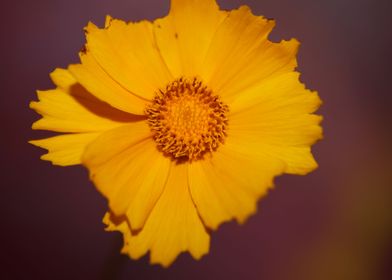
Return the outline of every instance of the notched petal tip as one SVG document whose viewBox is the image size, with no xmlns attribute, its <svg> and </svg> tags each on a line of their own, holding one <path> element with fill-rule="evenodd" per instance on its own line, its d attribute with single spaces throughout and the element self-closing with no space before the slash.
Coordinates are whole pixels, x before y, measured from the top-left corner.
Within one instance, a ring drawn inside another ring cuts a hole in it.
<svg viewBox="0 0 392 280">
<path fill-rule="evenodd" d="M 35 110 L 36 112 L 37 104 L 40 102 L 36 101 L 30 101 L 29 104 L 29 108 Z"/>
<path fill-rule="evenodd" d="M 240 215 L 235 216 L 235 218 L 236 222 L 240 225 L 244 225 L 249 219 L 251 217 L 257 213 L 257 203 L 259 199 L 258 197 L 257 201 L 256 199 L 253 206 L 252 204 L 252 209 L 248 211 L 245 215 L 239 216 Z"/>
<path fill-rule="evenodd" d="M 192 8 L 201 4 L 200 2 L 203 2 L 204 7 L 209 7 L 210 9 L 219 10 L 220 8 L 216 0 L 202 0 L 204 1 L 196 0 L 171 0 L 170 6 L 170 10 L 169 14 L 172 13 L 181 12 L 185 9 L 190 8 Z"/>
<path fill-rule="evenodd" d="M 43 148 L 44 150 L 44 148 L 41 143 L 41 140 L 43 139 L 39 139 L 35 140 L 28 140 L 28 143 L 37 147 Z"/>
<path fill-rule="evenodd" d="M 251 8 L 247 5 L 242 5 L 236 10 L 238 10 L 242 12 L 248 13 L 254 17 L 258 18 L 264 21 L 269 24 L 273 24 L 275 27 L 276 22 L 275 19 L 271 18 L 268 18 L 262 15 L 258 15 L 254 14 Z"/>
<path fill-rule="evenodd" d="M 288 172 L 289 174 L 300 175 L 302 176 L 307 175 L 312 172 L 316 170 L 319 166 L 312 153 L 311 154 L 311 149 L 309 146 L 309 155 L 307 161 L 304 166 L 300 167 L 300 166 L 295 169 L 295 172 Z"/>
<path fill-rule="evenodd" d="M 28 143 L 38 147 L 42 147 L 39 145 L 39 140 L 28 140 Z"/>
<path fill-rule="evenodd" d="M 54 84 L 58 87 L 63 89 L 68 88 L 71 83 L 72 85 L 72 82 L 77 82 L 73 80 L 71 75 L 68 71 L 67 69 L 59 68 L 54 69 L 49 75 Z"/>
<path fill-rule="evenodd" d="M 61 162 L 57 163 L 53 161 L 54 160 L 49 157 L 48 158 L 49 151 L 50 153 L 49 149 L 42 144 L 42 139 L 40 140 L 29 140 L 28 143 L 35 146 L 40 148 L 46 151 L 46 153 L 41 155 L 40 158 L 42 160 L 51 162 L 52 165 L 65 166 L 64 164 L 61 164 Z M 34 126 L 35 122 L 33 125 Z M 34 127 L 33 129 L 35 129 Z"/>
<path fill-rule="evenodd" d="M 105 19 L 105 28 L 109 28 L 111 24 L 114 19 L 111 15 L 107 15 Z"/>
<path fill-rule="evenodd" d="M 40 124 L 41 124 L 41 119 L 38 120 L 33 123 L 32 122 L 31 128 L 34 130 L 43 130 Z M 31 142 L 30 144 L 32 144 Z"/>
<path fill-rule="evenodd" d="M 301 174 L 298 175 L 306 175 L 312 172 L 313 172 L 319 168 L 319 164 L 317 163 L 315 159 L 314 160 L 314 165 L 307 170 L 305 171 Z"/>
<path fill-rule="evenodd" d="M 83 28 L 85 29 L 83 29 L 86 35 L 87 35 L 96 31 L 99 30 L 98 26 L 93 23 L 94 22 L 89 21 L 86 27 Z"/>
<path fill-rule="evenodd" d="M 294 55 L 297 56 L 301 44 L 299 40 L 296 38 L 292 38 L 288 40 L 282 40 L 277 44 L 281 44 L 286 50 L 290 52 Z"/>
<path fill-rule="evenodd" d="M 317 125 L 319 130 L 318 133 L 315 138 L 313 143 L 310 145 L 313 145 L 318 142 L 324 139 L 324 130 L 321 124 L 324 120 L 324 117 L 321 115 L 315 115 L 313 116 L 317 117 Z"/>
<path fill-rule="evenodd" d="M 175 259 L 167 261 L 163 261 L 157 258 L 156 260 L 151 253 L 150 251 L 150 259 L 149 261 L 150 265 L 155 265 L 160 266 L 166 269 L 167 268 L 173 263 L 174 263 L 174 262 L 178 257 L 175 258 Z"/>
</svg>

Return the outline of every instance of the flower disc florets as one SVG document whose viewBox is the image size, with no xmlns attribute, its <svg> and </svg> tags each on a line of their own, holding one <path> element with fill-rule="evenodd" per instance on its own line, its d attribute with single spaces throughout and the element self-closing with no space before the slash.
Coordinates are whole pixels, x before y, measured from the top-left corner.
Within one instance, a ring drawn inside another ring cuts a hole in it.
<svg viewBox="0 0 392 280">
<path fill-rule="evenodd" d="M 148 120 L 149 125 L 152 131 L 159 150 L 176 160 L 194 160 L 202 158 L 206 153 L 215 151 L 221 143 L 223 143 L 226 135 L 228 106 L 223 103 L 218 96 L 214 94 L 196 78 L 189 79 L 181 78 L 167 85 L 166 90 L 159 90 L 152 102 L 145 110 Z"/>
</svg>

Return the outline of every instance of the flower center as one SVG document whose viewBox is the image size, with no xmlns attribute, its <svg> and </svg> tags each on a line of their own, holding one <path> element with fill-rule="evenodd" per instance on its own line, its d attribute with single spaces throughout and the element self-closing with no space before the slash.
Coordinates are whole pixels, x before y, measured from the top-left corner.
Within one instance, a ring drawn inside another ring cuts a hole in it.
<svg viewBox="0 0 392 280">
<path fill-rule="evenodd" d="M 206 153 L 215 151 L 221 143 L 223 143 L 226 135 L 228 106 L 221 102 L 219 97 L 213 93 L 196 78 L 190 79 L 180 78 L 167 85 L 166 90 L 159 90 L 152 102 L 145 110 L 148 122 L 159 150 L 176 160 L 196 160 L 202 158 Z"/>
</svg>

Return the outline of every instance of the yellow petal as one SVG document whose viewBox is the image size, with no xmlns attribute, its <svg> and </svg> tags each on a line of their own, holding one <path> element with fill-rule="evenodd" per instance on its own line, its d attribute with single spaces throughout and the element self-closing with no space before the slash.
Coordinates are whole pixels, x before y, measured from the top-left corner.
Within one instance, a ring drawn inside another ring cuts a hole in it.
<svg viewBox="0 0 392 280">
<path fill-rule="evenodd" d="M 42 118 L 34 123 L 32 127 L 36 129 L 48 130 L 60 132 L 71 132 L 76 134 L 70 134 L 58 136 L 46 139 L 31 141 L 30 143 L 49 150 L 48 154 L 42 156 L 42 159 L 51 161 L 54 164 L 66 166 L 71 165 L 80 164 L 81 160 L 81 156 L 85 147 L 103 131 L 143 119 L 144 117 L 129 114 L 116 109 L 96 98 L 84 89 L 66 69 L 56 69 L 50 76 L 58 87 L 54 90 L 38 91 L 38 95 L 39 101 L 30 102 L 30 107 L 42 115 Z"/>
<path fill-rule="evenodd" d="M 279 43 L 272 43 L 267 37 L 274 26 L 274 21 L 266 19 L 260 16 L 254 16 L 248 7 L 243 6 L 236 10 L 231 11 L 229 16 L 225 19 L 219 27 L 213 39 L 205 60 L 203 70 L 201 74 L 203 79 L 215 92 L 223 97 L 229 103 L 233 95 L 241 94 L 243 90 L 257 82 L 260 82 L 269 77 L 276 74 L 291 71 L 296 67 L 296 61 L 295 57 L 298 47 L 298 43 L 296 40 L 286 41 Z"/>
<path fill-rule="evenodd" d="M 81 133 L 79 134 L 67 134 L 44 139 L 40 140 L 35 140 L 29 141 L 29 143 L 48 150 L 48 153 L 42 156 L 41 155 L 41 159 L 49 161 L 56 165 L 65 166 L 76 165 L 81 163 L 81 156 L 84 151 L 85 147 L 97 137 L 100 133 Z"/>
<path fill-rule="evenodd" d="M 299 114 L 311 113 L 317 110 L 321 104 L 321 101 L 317 93 L 306 89 L 304 84 L 300 83 L 300 73 L 296 72 L 289 72 L 280 75 L 276 75 L 258 83 L 256 83 L 244 90 L 239 94 L 234 97 L 230 103 L 230 110 L 232 114 L 236 114 L 238 112 L 249 110 L 263 110 L 264 116 L 279 117 L 279 115 L 269 114 L 269 112 L 281 108 L 285 108 L 287 112 Z"/>
<path fill-rule="evenodd" d="M 189 178 L 190 188 L 193 200 L 205 224 L 212 229 L 216 229 L 221 223 L 235 218 L 238 222 L 243 223 L 249 216 L 255 212 L 259 198 L 267 192 L 268 188 L 272 187 L 273 183 L 273 177 L 282 173 L 285 165 L 282 161 L 267 154 L 249 149 L 244 142 L 240 146 L 229 139 L 211 156 L 201 161 L 191 162 L 189 170 Z"/>
<path fill-rule="evenodd" d="M 122 252 L 129 254 L 130 257 L 136 259 L 144 255 L 150 250 L 150 259 L 151 263 L 157 263 L 166 267 L 170 265 L 181 252 L 189 251 L 194 258 L 198 259 L 208 252 L 209 248 L 209 236 L 204 227 L 199 217 L 190 195 L 187 182 L 188 178 L 187 169 L 187 165 L 183 164 L 178 165 L 173 163 L 165 188 L 160 198 L 151 213 L 143 229 L 133 236 L 125 220 L 117 221 L 110 216 L 106 216 L 104 221 L 108 226 L 107 230 L 118 230 L 124 233 L 124 247 Z"/>
<path fill-rule="evenodd" d="M 316 169 L 318 166 L 311 152 L 311 149 L 309 145 L 294 145 L 286 144 L 288 145 L 280 144 L 269 144 L 253 132 L 248 133 L 241 130 L 232 129 L 230 135 L 228 135 L 228 140 L 237 146 L 245 146 L 249 150 L 255 153 L 264 154 L 269 157 L 284 163 L 284 173 L 304 175 Z"/>
<path fill-rule="evenodd" d="M 134 23 L 126 23 L 120 20 L 109 19 L 104 29 L 99 29 L 94 25 L 90 23 L 86 28 L 87 36 L 87 49 L 92 55 L 98 63 L 110 77 L 130 92 L 144 99 L 152 99 L 157 89 L 166 86 L 172 79 L 171 75 L 161 57 L 154 40 L 152 23 L 145 21 Z"/>
<path fill-rule="evenodd" d="M 162 56 L 169 68 L 175 78 L 182 76 L 192 77 L 201 75 L 204 60 L 212 39 L 216 30 L 219 25 L 227 15 L 227 12 L 219 11 L 219 8 L 215 0 L 172 0 L 169 15 L 163 19 L 159 19 L 154 22 L 154 32 L 157 43 Z"/>
<path fill-rule="evenodd" d="M 77 82 L 67 69 L 57 68 L 51 73 L 50 72 L 50 77 L 55 85 L 60 88 L 68 92 L 70 88 L 76 84 L 77 84 Z"/>
<path fill-rule="evenodd" d="M 96 98 L 79 85 L 66 69 L 57 69 L 51 75 L 54 82 L 59 86 L 57 89 L 37 92 L 39 100 L 38 102 L 32 101 L 29 106 L 44 117 L 33 124 L 33 129 L 50 130 L 60 132 L 95 132 L 110 129 L 126 123 L 142 119 L 141 117 L 125 113 L 114 108 Z"/>
<path fill-rule="evenodd" d="M 86 54 L 80 54 L 81 64 L 70 65 L 69 70 L 79 83 L 84 87 L 92 94 L 101 100 L 120 110 L 133 114 L 144 115 L 144 109 L 148 101 L 139 97 L 128 91 L 120 85 L 102 69 L 100 65 L 96 61 L 91 54 L 87 52 Z"/>
<path fill-rule="evenodd" d="M 146 122 L 140 122 L 134 124 L 121 127 L 106 132 L 101 135 L 92 143 L 88 147 L 83 158 L 84 165 L 89 169 L 91 178 L 100 192 L 109 199 L 109 208 L 117 215 L 127 215 L 131 225 L 134 230 L 140 229 L 144 223 L 155 203 L 161 194 L 163 189 L 169 172 L 170 160 L 162 155 L 157 149 L 156 145 L 150 137 L 150 132 Z"/>
<path fill-rule="evenodd" d="M 305 174 L 315 169 L 317 165 L 311 153 L 310 146 L 322 137 L 322 130 L 319 124 L 323 117 L 312 114 L 321 104 L 320 100 L 316 92 L 312 92 L 306 89 L 298 80 L 298 73 L 293 72 L 281 75 L 257 85 L 237 96 L 231 105 L 230 125 L 228 138 L 235 142 L 245 144 L 250 149 L 259 150 L 264 152 L 285 162 L 287 166 L 285 172 L 295 174 Z"/>
</svg>

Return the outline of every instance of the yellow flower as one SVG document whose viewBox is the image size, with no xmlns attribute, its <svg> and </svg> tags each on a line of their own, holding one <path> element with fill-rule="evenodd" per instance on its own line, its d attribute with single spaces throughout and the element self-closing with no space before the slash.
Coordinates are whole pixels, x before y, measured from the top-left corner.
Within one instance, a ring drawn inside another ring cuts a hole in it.
<svg viewBox="0 0 392 280">
<path fill-rule="evenodd" d="M 81 64 L 70 65 L 67 69 L 57 69 L 50 75 L 57 89 L 37 92 L 40 100 L 29 105 L 43 117 L 33 124 L 32 128 L 67 133 L 50 138 L 30 142 L 49 151 L 41 158 L 63 166 L 82 164 L 88 168 L 91 179 L 102 194 L 108 199 L 109 211 L 103 218 L 108 230 L 121 231 L 125 237 L 122 252 L 136 259 L 150 251 L 150 261 L 168 267 L 181 252 L 188 251 L 196 260 L 208 252 L 210 239 L 208 229 L 216 230 L 223 222 L 235 219 L 241 224 L 256 211 L 257 202 L 273 184 L 273 178 L 282 173 L 305 174 L 318 167 L 311 153 L 310 146 L 321 137 L 320 116 L 312 114 L 321 104 L 317 93 L 307 90 L 299 80 L 296 58 L 299 43 L 295 39 L 278 43 L 270 42 L 267 38 L 274 26 L 274 21 L 253 15 L 247 5 L 231 11 L 221 11 L 214 0 L 172 0 L 169 15 L 153 22 L 128 23 L 108 17 L 102 30 L 90 22 L 86 28 L 87 43 L 80 55 Z"/>
</svg>

